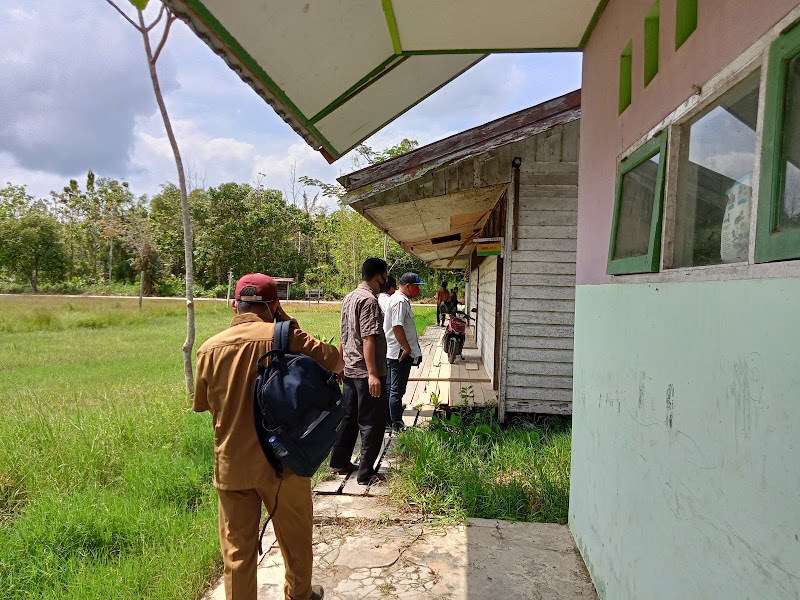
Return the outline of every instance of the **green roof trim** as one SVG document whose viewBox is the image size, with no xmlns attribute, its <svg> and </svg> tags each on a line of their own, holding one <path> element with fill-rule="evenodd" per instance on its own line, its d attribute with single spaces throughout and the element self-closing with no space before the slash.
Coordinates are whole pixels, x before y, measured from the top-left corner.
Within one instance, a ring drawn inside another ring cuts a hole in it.
<svg viewBox="0 0 800 600">
<path fill-rule="evenodd" d="M 346 91 L 322 109 L 310 119 L 310 123 L 316 123 L 334 111 L 352 97 L 379 80 L 398 66 L 408 58 L 407 56 L 392 55 Z"/>
<path fill-rule="evenodd" d="M 367 138 L 387 125 L 413 108 L 421 102 L 436 92 L 449 83 L 456 79 L 468 70 L 486 58 L 488 56 L 484 55 L 480 59 L 469 65 L 441 84 L 420 98 L 415 102 L 383 123 L 368 134 L 365 139 Z M 342 153 L 343 155 L 358 146 L 359 142 L 354 144 Z"/>
<path fill-rule="evenodd" d="M 558 48 L 505 48 L 501 49 L 495 48 L 467 49 L 457 49 L 437 50 L 433 49 L 419 50 L 405 50 L 401 53 L 405 56 L 426 55 L 444 55 L 467 54 L 491 54 L 514 53 L 541 53 L 564 52 L 576 52 L 581 51 L 581 48 L 575 47 L 560 47 Z"/>
<path fill-rule="evenodd" d="M 214 32 L 222 43 L 226 45 L 229 49 L 258 79 L 268 89 L 289 109 L 293 112 L 298 119 L 320 142 L 329 153 L 337 159 L 345 153 L 340 153 L 314 126 L 311 122 L 286 94 L 230 33 L 203 4 L 200 0 L 184 0 L 185 4 Z"/>
<path fill-rule="evenodd" d="M 607 5 L 609 0 L 601 0 L 596 9 L 578 46 L 580 50 L 583 50 L 588 42 L 599 20 Z"/>
<path fill-rule="evenodd" d="M 395 54 L 402 54 L 402 48 L 395 16 L 391 0 L 382 0 L 383 11 L 385 15 Z"/>
</svg>

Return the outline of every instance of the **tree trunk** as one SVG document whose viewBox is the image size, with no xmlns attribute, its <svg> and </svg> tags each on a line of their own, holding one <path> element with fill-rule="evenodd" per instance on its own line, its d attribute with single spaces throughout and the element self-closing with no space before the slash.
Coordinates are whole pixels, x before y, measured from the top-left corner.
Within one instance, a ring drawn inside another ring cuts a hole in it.
<svg viewBox="0 0 800 600">
<path fill-rule="evenodd" d="M 32 289 L 33 294 L 38 293 L 38 272 L 34 270 L 29 277 L 29 281 Z"/>
<path fill-rule="evenodd" d="M 181 198 L 186 284 L 187 326 L 187 335 L 182 347 L 183 353 L 184 372 L 187 395 L 191 396 L 194 392 L 194 380 L 192 360 L 192 354 L 195 338 L 195 310 L 193 298 L 194 273 L 193 264 L 193 239 L 185 173 L 179 149 L 163 97 L 153 57 L 153 53 L 149 37 L 149 33 L 146 29 L 142 12 L 138 10 L 138 15 L 147 58 L 148 67 L 155 96 L 175 160 Z M 167 18 L 175 18 L 170 14 Z"/>
<path fill-rule="evenodd" d="M 110 236 L 109 241 L 109 274 L 108 278 L 109 284 L 112 280 L 113 260 L 114 238 Z"/>
<path fill-rule="evenodd" d="M 145 279 L 146 273 L 143 269 L 140 273 L 139 297 L 138 302 L 140 311 L 142 310 L 144 290 L 145 286 Z"/>
</svg>

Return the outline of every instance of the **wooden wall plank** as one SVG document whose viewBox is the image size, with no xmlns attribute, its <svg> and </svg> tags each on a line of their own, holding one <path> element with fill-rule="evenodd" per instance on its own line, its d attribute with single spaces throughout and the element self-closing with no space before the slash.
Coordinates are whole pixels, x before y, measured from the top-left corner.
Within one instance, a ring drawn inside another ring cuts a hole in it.
<svg viewBox="0 0 800 600">
<path fill-rule="evenodd" d="M 571 389 L 564 389 L 542 388 L 524 386 L 520 387 L 514 386 L 507 386 L 507 399 L 532 400 L 544 400 L 571 401 L 573 393 Z"/>
<path fill-rule="evenodd" d="M 530 374 L 545 375 L 555 375 L 572 377 L 573 371 L 573 366 L 571 362 L 547 362 L 525 361 L 514 361 L 509 364 L 508 374 L 513 374 L 526 375 Z"/>
<path fill-rule="evenodd" d="M 445 195 L 447 192 L 447 175 L 445 169 L 436 169 L 433 174 L 433 194 L 436 196 Z"/>
<path fill-rule="evenodd" d="M 520 168 L 520 172 L 521 176 L 532 174 L 541 174 L 550 173 L 555 174 L 578 173 L 579 169 L 577 162 L 544 162 L 533 160 L 524 160 Z"/>
<path fill-rule="evenodd" d="M 518 225 L 521 226 L 577 226 L 577 211 L 552 211 L 530 210 L 520 210 Z"/>
<path fill-rule="evenodd" d="M 521 197 L 542 198 L 578 198 L 578 187 L 575 183 L 574 185 L 520 185 L 520 191 Z"/>
<path fill-rule="evenodd" d="M 558 185 L 563 185 L 578 186 L 578 175 L 577 171 L 574 172 L 566 170 L 562 172 L 543 172 L 521 173 L 520 180 L 521 186 Z"/>
<path fill-rule="evenodd" d="M 535 336 L 514 335 L 509 337 L 508 347 L 519 348 L 531 348 L 572 350 L 574 346 L 574 341 L 572 337 L 551 337 L 543 336 L 539 337 Z M 513 328 L 516 329 L 518 325 Z"/>
<path fill-rule="evenodd" d="M 574 300 L 575 296 L 575 287 L 558 287 L 536 286 L 530 286 L 514 285 L 511 290 L 511 299 L 552 300 Z"/>
<path fill-rule="evenodd" d="M 467 159 L 458 163 L 458 174 L 459 188 L 462 190 L 470 189 L 474 187 L 474 167 L 472 159 Z"/>
<path fill-rule="evenodd" d="M 572 339 L 574 336 L 574 327 L 567 325 L 541 324 L 540 325 L 526 324 L 517 324 L 511 333 L 512 337 L 542 337 L 565 338 Z"/>
<path fill-rule="evenodd" d="M 457 192 L 459 188 L 459 183 L 458 164 L 448 166 L 445 171 L 446 179 L 446 188 L 447 194 L 451 194 Z"/>
<path fill-rule="evenodd" d="M 540 250 L 551 251 L 568 251 L 575 252 L 577 247 L 577 240 L 574 238 L 566 238 L 562 239 L 518 239 L 518 251 Z"/>
<path fill-rule="evenodd" d="M 537 135 L 537 151 L 535 157 L 537 161 L 546 162 L 556 162 L 561 159 L 562 151 L 562 126 L 559 125 Z"/>
<path fill-rule="evenodd" d="M 522 286 L 538 286 L 561 287 L 574 287 L 576 279 L 574 275 L 566 274 L 520 274 L 514 278 L 514 282 L 515 287 Z M 540 296 L 543 297 L 551 297 L 549 296 Z"/>
<path fill-rule="evenodd" d="M 539 362 L 556 362 L 561 363 L 568 362 L 572 362 L 573 356 L 573 352 L 569 350 L 538 349 L 521 349 L 515 348 L 509 350 L 509 358 L 513 360 Z"/>
<path fill-rule="evenodd" d="M 499 157 L 495 156 L 482 163 L 481 168 L 481 174 L 480 178 L 481 182 L 481 186 L 495 185 L 495 184 L 499 183 Z"/>
<path fill-rule="evenodd" d="M 515 310 L 509 311 L 509 323 L 514 325 L 527 324 L 551 324 L 572 325 L 574 322 L 574 314 L 570 312 L 544 312 L 525 310 L 526 311 Z"/>
<path fill-rule="evenodd" d="M 579 142 L 580 120 L 576 120 L 563 125 L 562 138 L 562 153 L 561 160 L 568 163 L 577 162 L 579 157 Z"/>
<path fill-rule="evenodd" d="M 574 239 L 578 236 L 576 226 L 521 226 L 518 228 L 520 239 L 528 238 L 539 239 Z"/>
<path fill-rule="evenodd" d="M 576 266 L 574 262 L 514 262 L 512 265 L 512 274 L 552 274 L 575 275 L 576 271 Z"/>
<path fill-rule="evenodd" d="M 572 414 L 572 403 L 559 401 L 540 401 L 518 400 L 511 400 L 506 402 L 506 412 L 513 412 L 549 414 L 557 414 L 568 415 Z"/>
<path fill-rule="evenodd" d="M 508 376 L 508 385 L 512 387 L 524 387 L 529 386 L 543 388 L 571 390 L 573 385 L 571 376 L 539 376 L 514 374 Z"/>
<path fill-rule="evenodd" d="M 552 312 L 574 314 L 574 300 L 546 299 L 514 298 L 512 294 L 510 301 L 510 311 Z"/>
<path fill-rule="evenodd" d="M 564 211 L 577 212 L 578 208 L 577 198 L 558 198 L 521 196 L 520 210 L 551 211 Z"/>
<path fill-rule="evenodd" d="M 539 262 L 548 264 L 557 263 L 570 263 L 574 266 L 576 259 L 576 252 L 552 250 L 554 251 L 544 250 L 519 250 L 513 252 L 513 262 L 515 269 L 518 264 L 529 262 Z M 566 246 L 570 245 L 570 240 L 550 240 L 554 242 L 562 242 Z"/>
</svg>

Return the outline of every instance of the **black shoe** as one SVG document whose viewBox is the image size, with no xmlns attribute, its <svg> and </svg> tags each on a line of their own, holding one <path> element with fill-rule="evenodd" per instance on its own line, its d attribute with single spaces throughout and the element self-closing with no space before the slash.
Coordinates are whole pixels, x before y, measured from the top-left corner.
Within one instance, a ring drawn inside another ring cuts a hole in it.
<svg viewBox="0 0 800 600">
<path fill-rule="evenodd" d="M 310 600 L 322 600 L 324 597 L 324 588 L 319 585 L 312 585 L 312 592 Z"/>
<path fill-rule="evenodd" d="M 397 433 L 401 431 L 405 428 L 405 424 L 401 421 L 397 421 L 393 423 L 392 422 L 391 428 L 393 432 Z"/>
<path fill-rule="evenodd" d="M 364 486 L 368 486 L 379 485 L 386 482 L 386 477 L 378 472 L 374 472 L 370 479 L 366 481 L 357 481 L 358 485 Z"/>
<path fill-rule="evenodd" d="M 347 466 L 339 468 L 331 468 L 332 473 L 339 475 L 346 475 L 358 469 L 358 466 L 350 462 Z"/>
</svg>

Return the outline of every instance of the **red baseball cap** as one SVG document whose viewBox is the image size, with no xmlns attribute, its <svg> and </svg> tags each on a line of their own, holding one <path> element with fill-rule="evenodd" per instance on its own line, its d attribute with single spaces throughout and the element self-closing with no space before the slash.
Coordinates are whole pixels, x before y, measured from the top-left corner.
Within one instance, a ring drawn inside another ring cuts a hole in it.
<svg viewBox="0 0 800 600">
<path fill-rule="evenodd" d="M 274 301 L 278 298 L 277 285 L 274 279 L 270 276 L 259 273 L 243 275 L 238 281 L 236 286 L 234 299 L 246 302 L 261 302 L 266 303 Z"/>
</svg>

